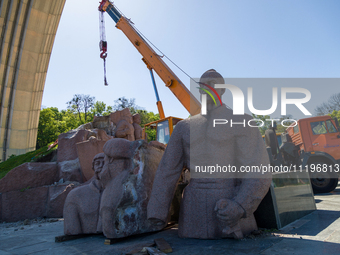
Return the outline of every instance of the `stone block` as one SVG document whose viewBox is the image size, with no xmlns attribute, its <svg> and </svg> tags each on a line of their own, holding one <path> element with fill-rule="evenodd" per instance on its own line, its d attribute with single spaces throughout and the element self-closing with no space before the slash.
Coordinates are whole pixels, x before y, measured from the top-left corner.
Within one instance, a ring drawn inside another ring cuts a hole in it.
<svg viewBox="0 0 340 255">
<path fill-rule="evenodd" d="M 110 116 L 110 121 L 116 126 L 121 119 L 125 116 L 131 117 L 132 119 L 132 114 L 131 114 L 129 109 L 127 108 L 124 109 L 120 111 L 116 111 L 111 113 Z"/>
<path fill-rule="evenodd" d="M 109 128 L 110 126 L 110 115 L 106 116 L 103 116 L 95 117 L 92 124 L 93 124 L 93 128 L 103 129 L 105 130 Z"/>
<path fill-rule="evenodd" d="M 58 175 L 57 164 L 54 162 L 39 163 L 33 162 L 25 163 L 13 169 L 4 177 L 0 180 L 0 194 L 5 192 L 37 187 L 52 184 L 56 181 L 58 181 Z"/>
<path fill-rule="evenodd" d="M 55 218 L 63 217 L 63 213 L 64 203 L 67 196 L 70 191 L 78 185 L 76 185 L 72 183 L 73 184 L 62 184 L 49 186 L 48 200 L 47 205 L 46 217 Z"/>
<path fill-rule="evenodd" d="M 2 193 L 0 193 L 0 222 L 2 222 Z"/>
<path fill-rule="evenodd" d="M 95 155 L 99 153 L 103 152 L 103 148 L 106 141 L 100 140 L 94 138 L 84 142 L 77 143 L 77 149 L 79 161 L 81 168 L 82 173 L 84 177 L 84 181 L 87 181 L 91 179 L 94 175 L 94 171 L 92 168 L 92 161 Z"/>
<path fill-rule="evenodd" d="M 38 217 L 46 217 L 46 203 L 48 198 L 48 194 L 49 186 L 44 186 L 42 187 L 34 188 L 21 191 L 10 191 L 2 194 L 2 221 L 12 222 L 21 220 L 26 219 L 32 219 Z"/>
<path fill-rule="evenodd" d="M 77 153 L 76 144 L 80 142 L 85 141 L 87 140 L 90 133 L 90 131 L 86 130 L 79 130 L 75 131 L 72 131 L 65 133 L 59 135 L 58 140 L 58 162 L 74 160 L 78 157 Z"/>
<path fill-rule="evenodd" d="M 81 169 L 79 161 L 79 159 L 77 158 L 73 160 L 63 161 L 58 163 L 59 178 L 61 179 L 62 177 L 64 180 L 65 181 L 76 181 L 82 183 L 84 182 L 82 172 L 81 174 Z"/>
</svg>

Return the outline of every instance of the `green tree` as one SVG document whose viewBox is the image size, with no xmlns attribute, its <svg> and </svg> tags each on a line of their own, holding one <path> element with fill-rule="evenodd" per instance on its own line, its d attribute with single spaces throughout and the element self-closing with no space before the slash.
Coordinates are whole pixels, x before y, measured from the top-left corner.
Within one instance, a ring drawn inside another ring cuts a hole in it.
<svg viewBox="0 0 340 255">
<path fill-rule="evenodd" d="M 52 107 L 50 108 L 46 108 L 40 111 L 37 139 L 37 143 L 36 145 L 37 149 L 44 146 L 49 143 L 57 139 L 58 135 L 58 114 L 59 112 L 57 108 Z"/>
<path fill-rule="evenodd" d="M 95 102 L 91 110 L 92 115 L 95 116 L 104 116 L 108 115 L 113 111 L 113 107 L 111 106 L 107 106 L 104 102 L 100 101 L 96 101 L 98 102 Z"/>
<path fill-rule="evenodd" d="M 69 110 L 63 110 L 59 112 L 58 108 L 54 107 L 49 108 L 41 109 L 40 113 L 38 129 L 36 148 L 38 149 L 56 140 L 60 134 L 76 128 L 80 125 L 79 120 L 75 117 L 73 112 Z"/>
<path fill-rule="evenodd" d="M 124 97 L 115 101 L 116 103 L 115 107 L 107 106 L 104 102 L 100 101 L 95 102 L 93 97 L 76 94 L 71 101 L 67 102 L 68 106 L 68 109 L 59 111 L 57 107 L 53 107 L 42 109 L 40 113 L 36 148 L 40 148 L 56 140 L 60 134 L 76 128 L 85 123 L 84 121 L 92 120 L 94 116 L 104 116 L 110 114 L 113 110 L 113 108 L 121 110 L 125 108 L 122 107 L 128 106 L 132 114 L 139 113 L 141 118 L 141 127 L 143 128 L 145 124 L 158 120 L 159 120 L 159 114 L 155 114 L 142 109 L 135 104 L 135 99 L 127 99 Z M 146 132 L 148 136 L 148 140 L 155 140 L 156 136 L 156 130 L 148 129 Z"/>
<path fill-rule="evenodd" d="M 337 111 L 335 110 L 332 111 L 334 112 L 327 114 L 333 118 L 337 118 L 340 122 L 340 110 Z"/>
<path fill-rule="evenodd" d="M 90 112 L 94 105 L 95 101 L 95 97 L 91 97 L 90 95 L 76 94 L 75 94 L 71 100 L 67 102 L 67 108 L 72 111 L 78 114 L 79 119 L 82 124 L 86 123 L 90 114 Z"/>
<path fill-rule="evenodd" d="M 135 100 L 134 98 L 130 99 L 128 99 L 125 97 L 121 97 L 114 101 L 114 103 L 113 110 L 118 111 L 122 110 L 126 108 L 132 109 L 136 110 L 141 108 L 135 104 Z"/>
</svg>

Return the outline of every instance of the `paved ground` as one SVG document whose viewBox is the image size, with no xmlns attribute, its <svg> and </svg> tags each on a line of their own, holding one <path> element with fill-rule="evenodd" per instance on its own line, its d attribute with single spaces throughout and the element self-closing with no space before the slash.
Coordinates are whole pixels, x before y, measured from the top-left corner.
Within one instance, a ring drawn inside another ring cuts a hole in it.
<svg viewBox="0 0 340 255">
<path fill-rule="evenodd" d="M 12 223 L 0 224 L 0 255 L 15 254 L 42 254 L 47 255 L 58 254 L 124 254 L 130 251 L 135 247 L 141 244 L 163 237 L 173 248 L 173 255 L 180 254 L 270 254 L 340 254 L 340 185 L 334 192 L 315 196 L 318 210 L 287 226 L 277 233 L 269 233 L 264 232 L 260 235 L 256 236 L 252 236 L 241 240 L 231 240 L 227 239 L 219 240 L 210 240 L 180 239 L 177 235 L 177 229 L 175 228 L 152 234 L 136 237 L 132 237 L 125 239 L 118 243 L 111 245 L 104 245 L 105 238 L 101 235 L 93 236 L 88 236 L 80 239 L 59 243 L 54 243 L 55 237 L 63 234 L 63 223 L 62 219 L 53 219 L 52 222 L 36 222 L 29 225 L 23 225 L 23 222 L 14 224 Z"/>
</svg>

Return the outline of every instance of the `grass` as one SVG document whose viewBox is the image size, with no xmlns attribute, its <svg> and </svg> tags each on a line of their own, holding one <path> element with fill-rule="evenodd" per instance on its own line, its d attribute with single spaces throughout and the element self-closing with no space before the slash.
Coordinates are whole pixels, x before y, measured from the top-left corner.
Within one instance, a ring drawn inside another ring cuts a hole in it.
<svg viewBox="0 0 340 255">
<path fill-rule="evenodd" d="M 47 152 L 48 146 L 48 145 L 45 146 L 37 150 L 28 152 L 25 154 L 20 155 L 16 156 L 11 156 L 5 161 L 0 163 L 0 179 L 4 177 L 9 171 L 18 166 L 24 163 L 29 162 L 33 162 L 37 160 L 37 159 L 45 156 L 49 154 L 54 150 L 58 147 L 57 146 L 48 151 Z"/>
</svg>

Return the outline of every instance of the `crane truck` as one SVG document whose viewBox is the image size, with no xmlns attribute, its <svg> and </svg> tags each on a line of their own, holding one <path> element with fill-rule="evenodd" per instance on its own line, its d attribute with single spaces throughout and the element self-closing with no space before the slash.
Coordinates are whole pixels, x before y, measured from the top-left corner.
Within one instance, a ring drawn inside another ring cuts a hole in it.
<svg viewBox="0 0 340 255">
<path fill-rule="evenodd" d="M 192 116 L 201 112 L 201 104 L 191 93 L 183 83 L 173 72 L 162 59 L 142 36 L 133 25 L 131 21 L 124 16 L 114 5 L 113 3 L 108 0 L 102 0 L 98 8 L 99 12 L 106 12 L 113 20 L 116 23 L 116 27 L 122 31 L 142 56 L 142 60 L 146 65 L 150 72 L 157 100 L 157 106 L 160 117 L 160 120 L 146 124 L 145 127 L 157 128 L 157 141 L 167 144 L 174 127 L 181 119 L 172 116 L 166 117 L 165 116 L 162 104 L 159 98 L 153 74 L 153 70 L 157 73 L 160 78 L 176 97 L 185 108 Z M 143 135 L 145 138 L 145 128 L 143 129 Z"/>
<path fill-rule="evenodd" d="M 274 130 L 267 130 L 265 137 L 269 157 L 272 165 L 287 165 L 294 166 L 294 171 L 300 171 L 303 169 L 309 172 L 313 189 L 315 193 L 321 193 L 333 191 L 338 183 L 340 156 L 340 130 L 338 120 L 327 116 L 322 116 L 299 120 L 296 126 L 288 128 L 286 132 L 282 135 L 282 145 L 278 147 L 277 137 Z M 116 27 L 122 31 L 143 57 L 142 60 L 146 65 L 150 72 L 156 96 L 160 120 L 146 124 L 145 127 L 154 127 L 157 131 L 157 141 L 167 144 L 174 127 L 181 119 L 173 117 L 165 117 L 164 111 L 157 90 L 153 74 L 153 69 L 165 84 L 177 98 L 191 115 L 195 115 L 199 113 L 201 109 L 201 105 L 186 87 L 148 43 L 133 25 L 133 23 L 128 19 L 108 0 L 102 0 L 98 8 L 100 12 L 107 12 L 116 24 Z M 106 44 L 104 49 L 106 52 Z"/>
</svg>

